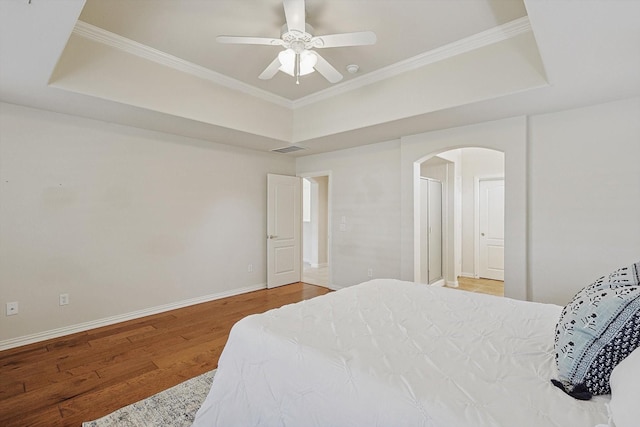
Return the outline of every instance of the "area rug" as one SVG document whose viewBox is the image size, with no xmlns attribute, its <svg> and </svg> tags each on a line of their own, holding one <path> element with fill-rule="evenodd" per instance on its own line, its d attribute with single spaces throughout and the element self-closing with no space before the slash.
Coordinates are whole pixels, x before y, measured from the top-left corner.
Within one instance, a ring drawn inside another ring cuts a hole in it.
<svg viewBox="0 0 640 427">
<path fill-rule="evenodd" d="M 138 427 L 157 426 L 186 427 L 192 425 L 196 413 L 209 392 L 215 374 L 214 370 L 184 382 L 141 401 L 135 403 L 122 408 L 98 420 L 83 423 L 82 427 Z"/>
</svg>

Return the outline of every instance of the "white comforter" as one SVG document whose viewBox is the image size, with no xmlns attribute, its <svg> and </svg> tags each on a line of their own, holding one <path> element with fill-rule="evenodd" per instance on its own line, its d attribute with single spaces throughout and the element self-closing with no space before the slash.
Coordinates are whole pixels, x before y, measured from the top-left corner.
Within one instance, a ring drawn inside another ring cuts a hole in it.
<svg viewBox="0 0 640 427">
<path fill-rule="evenodd" d="M 598 397 L 586 402 L 574 400 L 549 383 L 555 375 L 553 340 L 555 324 L 562 308 L 558 306 L 525 302 L 381 278 L 320 297 L 243 319 L 234 326 L 221 358 L 211 391 L 197 414 L 194 426 L 312 426 L 325 427 L 352 426 L 365 427 L 380 426 L 481 427 L 490 426 L 523 427 L 527 426 L 590 427 L 607 422 L 606 397 Z"/>
</svg>

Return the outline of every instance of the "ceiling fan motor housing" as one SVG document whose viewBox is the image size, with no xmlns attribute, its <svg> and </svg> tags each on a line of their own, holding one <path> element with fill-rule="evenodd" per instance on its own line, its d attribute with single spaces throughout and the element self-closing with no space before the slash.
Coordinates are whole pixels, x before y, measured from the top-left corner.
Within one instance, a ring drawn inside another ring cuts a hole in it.
<svg viewBox="0 0 640 427">
<path fill-rule="evenodd" d="M 281 27 L 281 38 L 284 42 L 284 47 L 293 49 L 298 54 L 302 52 L 303 50 L 312 48 L 315 46 L 311 43 L 313 38 L 312 34 L 314 30 L 312 26 L 308 24 L 305 24 L 305 33 L 297 30 L 289 30 L 287 24 L 286 24 Z"/>
</svg>

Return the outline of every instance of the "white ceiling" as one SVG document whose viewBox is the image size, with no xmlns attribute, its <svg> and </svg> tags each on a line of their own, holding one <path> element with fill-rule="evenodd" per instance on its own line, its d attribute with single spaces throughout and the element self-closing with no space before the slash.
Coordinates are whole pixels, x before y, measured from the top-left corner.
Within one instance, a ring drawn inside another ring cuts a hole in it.
<svg viewBox="0 0 640 427">
<path fill-rule="evenodd" d="M 303 77 L 298 87 L 293 78 L 280 72 L 269 82 L 256 78 L 278 53 L 278 47 L 216 44 L 215 37 L 220 34 L 277 37 L 284 20 L 281 0 L 109 0 L 0 0 L 0 100 L 8 102 L 265 151 L 295 143 L 308 149 L 293 155 L 303 155 L 377 142 L 426 131 L 525 114 L 536 114 L 640 95 L 640 1 L 628 0 L 409 0 L 306 0 L 307 20 L 315 29 L 315 35 L 370 30 L 376 33 L 379 41 L 373 46 L 324 49 L 321 54 L 345 76 L 343 82 L 333 86 L 316 73 Z M 360 65 L 360 72 L 351 76 L 344 68 L 353 63 Z"/>
<path fill-rule="evenodd" d="M 304 77 L 300 85 L 294 85 L 292 77 L 280 72 L 272 80 L 262 81 L 257 78 L 264 68 L 269 65 L 282 48 L 277 46 L 224 45 L 216 43 L 215 38 L 219 35 L 253 36 L 279 38 L 281 26 L 285 23 L 282 0 L 176 1 L 172 0 L 133 1 L 129 0 L 88 0 L 80 17 L 82 21 L 175 56 L 289 99 L 296 99 L 332 86 L 316 72 Z M 379 40 L 375 46 L 347 47 L 321 50 L 321 54 L 344 75 L 345 80 L 370 72 L 525 16 L 526 12 L 522 0 L 478 0 L 432 1 L 400 0 L 384 1 L 324 0 L 306 0 L 306 21 L 315 28 L 315 35 L 321 35 L 372 30 Z M 345 72 L 348 64 L 360 65 L 360 72 L 353 76 Z"/>
</svg>

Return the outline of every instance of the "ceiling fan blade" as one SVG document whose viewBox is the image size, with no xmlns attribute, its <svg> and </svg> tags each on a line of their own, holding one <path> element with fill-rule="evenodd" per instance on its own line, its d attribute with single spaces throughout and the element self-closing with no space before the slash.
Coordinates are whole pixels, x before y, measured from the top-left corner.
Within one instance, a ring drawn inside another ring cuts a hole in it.
<svg viewBox="0 0 640 427">
<path fill-rule="evenodd" d="M 295 31 L 305 32 L 305 4 L 304 0 L 283 0 L 283 4 L 288 31 L 297 30 Z"/>
<path fill-rule="evenodd" d="M 377 40 L 376 33 L 369 31 L 359 32 L 337 34 L 319 36 L 312 38 L 311 42 L 315 48 L 325 48 L 351 46 L 371 45 L 376 43 Z"/>
<path fill-rule="evenodd" d="M 256 37 L 234 36 L 226 36 L 222 35 L 216 37 L 217 43 L 230 44 L 241 44 L 260 45 L 264 45 L 281 46 L 284 42 L 280 39 L 270 38 Z"/>
<path fill-rule="evenodd" d="M 266 80 L 271 79 L 278 71 L 281 65 L 280 61 L 279 60 L 277 56 L 274 61 L 259 75 L 259 79 Z"/>
<path fill-rule="evenodd" d="M 336 83 L 343 79 L 343 75 L 339 72 L 321 56 L 317 52 L 313 52 L 317 57 L 317 61 L 314 67 L 317 71 L 331 83 Z"/>
</svg>

